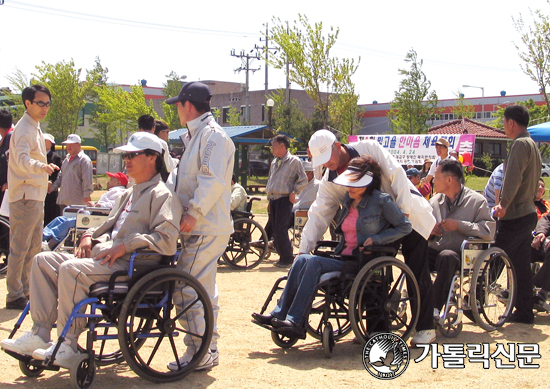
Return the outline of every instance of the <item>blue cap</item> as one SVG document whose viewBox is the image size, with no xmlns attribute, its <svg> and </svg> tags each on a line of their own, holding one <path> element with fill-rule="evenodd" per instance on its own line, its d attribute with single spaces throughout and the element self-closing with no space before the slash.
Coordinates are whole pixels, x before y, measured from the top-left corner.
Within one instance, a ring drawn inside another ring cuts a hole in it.
<svg viewBox="0 0 550 389">
<path fill-rule="evenodd" d="M 407 170 L 406 169 L 406 173 L 407 177 L 416 176 L 416 175 L 420 175 L 422 173 L 416 168 L 411 168 Z"/>
</svg>

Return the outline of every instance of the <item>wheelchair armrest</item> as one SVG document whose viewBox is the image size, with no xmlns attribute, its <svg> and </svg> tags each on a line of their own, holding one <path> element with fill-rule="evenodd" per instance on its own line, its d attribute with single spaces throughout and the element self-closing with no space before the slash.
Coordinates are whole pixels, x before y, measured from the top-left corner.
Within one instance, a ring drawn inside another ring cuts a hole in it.
<svg viewBox="0 0 550 389">
<path fill-rule="evenodd" d="M 376 253 L 387 254 L 394 256 L 398 253 L 395 247 L 379 245 L 373 245 L 371 246 L 361 246 L 359 249 L 361 253 L 366 252 Z"/>
<path fill-rule="evenodd" d="M 241 218 L 251 218 L 252 214 L 251 212 L 235 211 L 231 211 L 231 216 L 233 220 L 234 220 Z"/>
<path fill-rule="evenodd" d="M 320 249 L 324 248 L 329 249 L 333 249 L 337 247 L 340 242 L 338 241 L 334 241 L 325 240 L 321 241 L 318 241 L 312 255 L 316 255 L 327 254 L 327 251 L 323 251 Z"/>
</svg>

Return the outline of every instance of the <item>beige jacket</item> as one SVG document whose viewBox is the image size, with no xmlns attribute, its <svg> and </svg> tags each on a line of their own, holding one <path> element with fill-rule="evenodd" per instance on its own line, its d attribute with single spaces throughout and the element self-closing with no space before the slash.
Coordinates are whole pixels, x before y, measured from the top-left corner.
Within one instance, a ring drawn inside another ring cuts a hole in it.
<svg viewBox="0 0 550 389">
<path fill-rule="evenodd" d="M 48 179 L 48 174 L 40 169 L 47 163 L 45 141 L 39 123 L 33 119 L 25 112 L 23 116 L 16 125 L 13 131 L 10 142 L 10 156 L 8 164 L 8 190 L 9 202 L 14 202 L 22 199 L 40 201 L 44 201 L 47 193 Z"/>
<path fill-rule="evenodd" d="M 128 254 L 122 258 L 127 260 L 133 252 L 139 249 L 145 249 L 154 251 L 164 255 L 174 255 L 176 251 L 176 246 L 179 233 L 179 224 L 182 214 L 182 207 L 176 195 L 161 181 L 159 173 L 149 181 L 132 186 L 119 197 L 106 222 L 98 227 L 89 229 L 85 234 L 91 234 L 94 245 L 91 256 L 94 257 L 117 244 L 123 243 Z M 132 201 L 131 211 L 122 225 L 115 240 L 111 240 L 112 229 L 131 195 Z"/>
</svg>

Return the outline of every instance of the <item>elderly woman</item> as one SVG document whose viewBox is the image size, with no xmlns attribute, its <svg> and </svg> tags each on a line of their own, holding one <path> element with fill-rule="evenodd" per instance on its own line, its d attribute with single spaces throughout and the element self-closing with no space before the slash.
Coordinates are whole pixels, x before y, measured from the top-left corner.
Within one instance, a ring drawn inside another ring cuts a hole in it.
<svg viewBox="0 0 550 389">
<path fill-rule="evenodd" d="M 310 304 L 320 277 L 324 273 L 342 270 L 346 261 L 354 258 L 352 255 L 357 253 L 361 246 L 382 245 L 388 244 L 410 233 L 412 229 L 410 222 L 393 201 L 390 195 L 380 192 L 381 182 L 381 167 L 371 156 L 361 156 L 351 160 L 346 171 L 335 179 L 333 183 L 348 187 L 348 193 L 345 199 L 340 221 L 335 231 L 344 237 L 334 251 L 341 255 L 341 259 L 336 259 L 305 254 L 299 256 L 290 270 L 286 286 L 276 307 L 270 314 L 262 315 L 255 313 L 251 315 L 257 323 L 285 329 L 299 335 L 303 333 L 305 315 Z"/>
</svg>

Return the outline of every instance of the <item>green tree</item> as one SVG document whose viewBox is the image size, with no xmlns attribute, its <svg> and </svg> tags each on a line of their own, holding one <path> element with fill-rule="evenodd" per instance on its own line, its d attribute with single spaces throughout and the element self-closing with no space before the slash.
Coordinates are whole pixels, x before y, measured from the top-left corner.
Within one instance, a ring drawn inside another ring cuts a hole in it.
<svg viewBox="0 0 550 389">
<path fill-rule="evenodd" d="M 97 104 L 99 97 L 97 92 L 97 88 L 92 88 L 88 97 L 88 102 L 92 103 L 92 106 L 90 114 L 90 121 L 94 129 L 93 134 L 95 140 L 107 150 L 116 143 L 117 131 L 115 127 L 109 123 L 105 123 L 97 120 L 100 109 Z M 107 85 L 108 75 L 107 77 L 108 68 L 103 67 L 98 56 L 96 57 L 94 71 L 99 77 L 95 85 L 97 87 Z"/>
<path fill-rule="evenodd" d="M 48 132 L 61 139 L 65 139 L 68 134 L 77 132 L 79 121 L 79 115 L 95 83 L 100 79 L 101 75 L 96 72 L 97 68 L 91 70 L 86 72 L 85 80 L 81 80 L 82 69 L 77 69 L 72 59 L 68 62 L 62 61 L 55 64 L 48 64 L 42 61 L 42 65 L 36 66 L 38 73 L 33 75 L 38 82 L 48 87 L 52 95 L 52 105 L 46 120 Z"/>
<path fill-rule="evenodd" d="M 178 95 L 182 87 L 182 83 L 181 78 L 175 71 L 171 71 L 168 75 L 166 75 L 167 80 L 163 84 L 163 93 L 166 98 L 173 97 Z M 170 105 L 163 102 L 162 107 L 164 115 L 164 120 L 169 124 L 171 130 L 182 128 L 177 111 L 177 106 L 174 104 Z"/>
<path fill-rule="evenodd" d="M 550 103 L 547 92 L 547 87 L 550 81 L 550 23 L 549 16 L 544 13 L 540 10 L 530 11 L 533 21 L 533 25 L 526 25 L 521 13 L 518 19 L 513 19 L 514 26 L 520 35 L 521 45 L 515 44 L 519 56 L 523 63 L 519 65 L 524 73 L 537 83 L 545 99 L 547 110 L 550 110 Z M 550 0 L 546 1 L 550 4 Z"/>
<path fill-rule="evenodd" d="M 353 86 L 351 86 L 351 78 L 357 69 L 360 57 L 356 64 L 354 59 L 341 59 L 331 56 L 330 52 L 338 37 L 339 29 L 330 27 L 329 32 L 325 37 L 322 22 L 310 24 L 306 16 L 299 14 L 299 20 L 294 22 L 294 26 L 290 27 L 287 21 L 283 23 L 279 18 L 273 18 L 274 25 L 270 31 L 270 38 L 282 49 L 276 52 L 269 51 L 269 64 L 278 69 L 287 69 L 287 63 L 290 63 L 288 75 L 289 80 L 304 89 L 308 95 L 316 103 L 316 109 L 320 112 L 324 127 L 328 126 L 330 122 L 329 108 L 331 104 L 331 94 L 344 94 L 353 93 Z M 348 103 L 354 99 L 343 98 L 339 100 L 340 104 Z M 342 114 L 348 110 L 334 109 L 334 115 Z M 340 123 L 342 119 L 336 119 Z"/>
<path fill-rule="evenodd" d="M 455 102 L 455 106 L 451 107 L 451 111 L 456 119 L 465 118 L 473 118 L 475 114 L 475 108 L 466 98 L 465 100 L 463 94 L 459 89 L 455 94 L 456 99 Z"/>
<path fill-rule="evenodd" d="M 237 107 L 231 106 L 228 111 L 228 124 L 231 126 L 240 126 L 242 125 L 241 118 L 241 111 L 236 108 Z"/>
<path fill-rule="evenodd" d="M 273 99 L 275 103 L 273 108 L 272 117 L 272 128 L 279 132 L 287 134 L 295 138 L 300 139 L 300 144 L 304 144 L 307 145 L 307 142 L 313 133 L 318 129 L 322 128 L 322 123 L 319 128 L 312 130 L 312 121 L 306 117 L 300 108 L 298 101 L 295 99 L 291 99 L 287 102 L 284 89 L 280 89 L 270 93 L 269 98 Z"/>
<path fill-rule="evenodd" d="M 107 125 L 109 130 L 117 133 L 117 142 L 110 143 L 122 143 L 126 141 L 129 135 L 137 130 L 137 120 L 140 115 L 148 114 L 158 119 L 158 116 L 154 109 L 152 102 L 146 103 L 145 96 L 141 85 L 137 85 L 131 86 L 131 92 L 124 91 L 121 87 L 105 85 L 101 85 L 94 88 L 98 95 L 98 110 L 96 123 L 101 123 Z"/>
<path fill-rule="evenodd" d="M 16 68 L 13 74 L 6 76 L 9 83 L 12 88 L 11 90 L 3 90 L 4 95 L 8 97 L 12 101 L 14 105 L 10 108 L 15 122 L 22 116 L 25 111 L 25 108 L 21 96 L 22 91 L 25 87 L 30 86 L 30 82 L 28 78 L 20 69 Z"/>
<path fill-rule="evenodd" d="M 431 83 L 422 70 L 423 60 L 418 60 L 416 50 L 412 49 L 406 55 L 405 62 L 410 63 L 410 69 L 399 69 L 399 74 L 405 77 L 400 83 L 399 90 L 395 92 L 394 98 L 390 105 L 390 110 L 388 114 L 390 122 L 390 127 L 393 133 L 414 133 L 419 134 L 426 133 L 431 126 L 434 116 L 437 112 L 438 97 L 435 91 L 430 91 Z"/>
<path fill-rule="evenodd" d="M 516 101 L 515 105 L 516 104 L 522 105 L 527 107 L 529 112 L 530 124 L 536 124 L 547 120 L 548 116 L 548 108 L 545 106 L 537 105 L 533 99 L 530 99 L 526 101 Z M 486 124 L 495 128 L 504 129 L 503 121 L 505 108 L 506 107 L 502 106 L 493 114 L 495 119 L 486 123 Z"/>
</svg>

